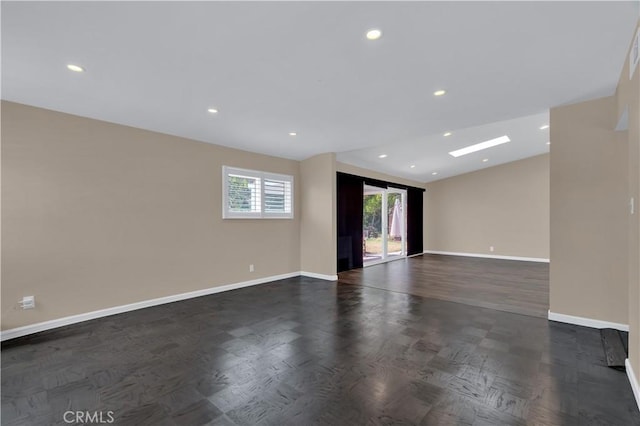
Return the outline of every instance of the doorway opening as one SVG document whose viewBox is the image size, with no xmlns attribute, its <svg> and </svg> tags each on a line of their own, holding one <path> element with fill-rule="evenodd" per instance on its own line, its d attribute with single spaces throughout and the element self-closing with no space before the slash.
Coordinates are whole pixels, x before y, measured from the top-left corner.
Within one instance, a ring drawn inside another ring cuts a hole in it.
<svg viewBox="0 0 640 426">
<path fill-rule="evenodd" d="M 365 185 L 363 192 L 363 261 L 365 266 L 396 259 L 406 257 L 406 205 L 407 195 L 406 190 L 393 188 L 384 188 Z"/>
</svg>

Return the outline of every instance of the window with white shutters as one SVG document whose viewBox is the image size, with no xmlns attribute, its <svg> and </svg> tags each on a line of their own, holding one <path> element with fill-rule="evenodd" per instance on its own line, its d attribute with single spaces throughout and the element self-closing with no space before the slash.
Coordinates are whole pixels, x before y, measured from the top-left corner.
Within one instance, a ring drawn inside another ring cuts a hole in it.
<svg viewBox="0 0 640 426">
<path fill-rule="evenodd" d="M 293 218 L 293 176 L 276 174 L 258 171 L 223 166 L 223 218 L 227 219 L 234 218 Z"/>
</svg>

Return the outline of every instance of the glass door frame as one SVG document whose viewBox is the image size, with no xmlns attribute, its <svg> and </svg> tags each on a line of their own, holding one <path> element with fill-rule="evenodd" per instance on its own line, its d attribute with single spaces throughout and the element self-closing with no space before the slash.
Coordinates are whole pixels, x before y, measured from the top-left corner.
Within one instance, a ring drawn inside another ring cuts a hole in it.
<svg viewBox="0 0 640 426">
<path fill-rule="evenodd" d="M 407 198 L 407 190 L 390 187 L 386 189 L 384 198 L 385 202 L 384 203 L 385 212 L 387 212 L 384 217 L 389 218 L 389 205 L 388 207 L 389 194 L 399 194 L 401 202 L 401 222 L 402 226 L 401 231 L 401 245 L 400 254 L 389 256 L 389 238 L 390 236 L 388 232 L 385 233 L 384 248 L 384 255 L 383 259 L 392 260 L 399 258 L 407 257 L 407 216 L 406 212 Z M 391 224 L 387 223 L 387 228 L 384 229 L 390 230 Z"/>
<path fill-rule="evenodd" d="M 391 187 L 384 188 L 365 184 L 363 190 L 363 199 L 367 195 L 381 194 L 381 225 L 382 249 L 381 258 L 367 261 L 364 259 L 365 253 L 363 249 L 363 265 L 364 267 L 400 259 L 407 257 L 407 225 L 406 221 L 407 217 L 406 211 L 407 199 L 407 191 L 403 189 Z M 402 226 L 401 245 L 401 250 L 400 255 L 394 255 L 390 257 L 388 253 L 389 223 L 388 197 L 389 193 L 401 195 Z"/>
</svg>

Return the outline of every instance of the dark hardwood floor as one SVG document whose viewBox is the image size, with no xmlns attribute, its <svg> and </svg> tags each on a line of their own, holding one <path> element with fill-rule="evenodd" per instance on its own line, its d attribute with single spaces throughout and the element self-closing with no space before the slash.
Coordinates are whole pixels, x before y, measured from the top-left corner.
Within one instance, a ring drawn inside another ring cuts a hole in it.
<svg viewBox="0 0 640 426">
<path fill-rule="evenodd" d="M 350 270 L 339 274 L 340 282 L 359 285 L 488 308 L 538 317 L 547 318 L 549 306 L 549 265 L 544 263 L 426 254 L 420 256 L 390 262 L 361 269 Z"/>
<path fill-rule="evenodd" d="M 559 425 L 640 425 L 640 416 L 625 373 L 606 367 L 598 330 L 550 322 L 544 319 L 358 285 L 334 283 L 307 278 L 291 279 L 126 313 L 45 332 L 2 344 L 2 425 L 63 425 L 65 411 L 112 412 L 116 425 Z"/>
</svg>

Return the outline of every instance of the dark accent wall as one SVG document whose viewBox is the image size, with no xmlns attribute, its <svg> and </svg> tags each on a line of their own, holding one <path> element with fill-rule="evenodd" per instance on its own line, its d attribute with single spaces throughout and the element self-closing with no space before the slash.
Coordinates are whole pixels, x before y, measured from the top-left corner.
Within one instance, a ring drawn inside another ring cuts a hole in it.
<svg viewBox="0 0 640 426">
<path fill-rule="evenodd" d="M 407 251 L 408 255 L 423 253 L 423 197 L 424 189 L 338 172 L 337 179 L 337 272 L 363 267 L 363 192 L 364 184 L 385 188 L 391 187 L 407 190 Z"/>
<path fill-rule="evenodd" d="M 337 272 L 357 268 L 363 267 L 363 247 L 362 243 L 363 233 L 363 188 L 364 182 L 362 178 L 353 175 L 337 173 Z"/>
<path fill-rule="evenodd" d="M 407 252 L 408 256 L 423 253 L 423 196 L 424 190 L 422 189 L 409 187 L 407 190 Z"/>
</svg>

